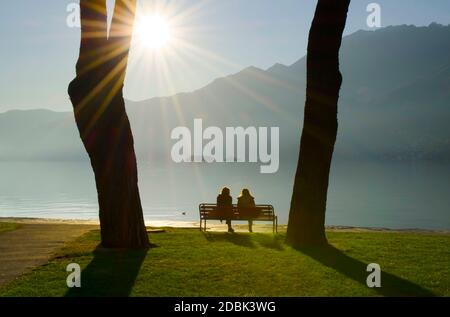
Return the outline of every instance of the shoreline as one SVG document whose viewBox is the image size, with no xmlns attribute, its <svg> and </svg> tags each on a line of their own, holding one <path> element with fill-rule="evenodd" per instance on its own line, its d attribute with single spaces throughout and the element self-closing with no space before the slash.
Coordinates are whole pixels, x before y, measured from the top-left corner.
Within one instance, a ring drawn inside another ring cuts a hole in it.
<svg viewBox="0 0 450 317">
<path fill-rule="evenodd" d="M 411 228 L 404 228 L 400 229 L 377 227 L 342 226 L 330 225 L 325 227 L 327 231 L 354 232 L 390 232 L 425 233 L 446 234 L 450 234 L 450 229 L 433 229 Z M 57 224 L 80 225 L 90 225 L 99 226 L 99 220 L 91 219 L 92 220 L 69 219 L 40 218 L 24 217 L 0 217 L 0 222 L 11 222 L 21 224 Z M 146 226 L 156 228 L 166 227 L 167 228 L 175 228 L 198 229 L 199 225 L 199 222 L 193 221 L 185 221 L 156 220 L 152 221 L 146 221 Z M 226 225 L 214 222 L 208 225 L 208 231 L 219 231 L 226 227 Z M 271 229 L 273 225 L 261 223 L 253 225 L 257 228 L 267 228 Z M 239 223 L 234 226 L 240 231 L 246 231 L 247 225 Z M 279 231 L 284 232 L 288 226 L 283 224 L 279 226 Z"/>
</svg>

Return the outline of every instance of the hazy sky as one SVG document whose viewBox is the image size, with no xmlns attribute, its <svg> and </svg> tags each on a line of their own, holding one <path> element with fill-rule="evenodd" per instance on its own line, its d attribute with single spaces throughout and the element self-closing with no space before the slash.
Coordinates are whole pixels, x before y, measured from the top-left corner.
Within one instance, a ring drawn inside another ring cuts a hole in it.
<svg viewBox="0 0 450 317">
<path fill-rule="evenodd" d="M 305 54 L 308 33 L 316 2 L 310 0 L 140 0 L 139 12 L 153 13 L 155 8 L 173 24 L 173 30 L 182 45 L 174 44 L 156 54 L 154 50 L 133 49 L 130 59 L 125 94 L 127 99 L 138 100 L 201 88 L 216 78 L 236 72 L 251 65 L 266 69 L 276 63 L 292 64 Z M 69 28 L 66 23 L 67 15 L 67 4 L 78 1 L 64 0 L 14 0 L 3 4 L 0 14 L 0 35 L 2 39 L 0 53 L 0 111 L 11 109 L 47 108 L 55 110 L 67 110 L 71 108 L 65 89 L 74 75 L 74 67 L 78 53 L 80 31 L 76 28 Z M 382 26 L 405 24 L 425 25 L 436 22 L 446 25 L 450 23 L 450 0 L 386 0 L 380 1 L 352 0 L 346 34 L 362 29 L 367 29 L 366 21 L 367 15 L 366 6 L 373 1 L 382 5 Z"/>
</svg>

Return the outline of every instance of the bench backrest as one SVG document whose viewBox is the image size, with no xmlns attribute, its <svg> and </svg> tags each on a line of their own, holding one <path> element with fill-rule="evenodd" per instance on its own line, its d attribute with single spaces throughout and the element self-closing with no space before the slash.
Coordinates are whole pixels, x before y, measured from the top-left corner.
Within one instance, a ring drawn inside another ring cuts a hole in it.
<svg viewBox="0 0 450 317">
<path fill-rule="evenodd" d="M 200 219 L 218 219 L 214 214 L 217 210 L 217 204 L 208 203 L 204 203 L 199 205 Z M 253 219 L 264 219 L 273 220 L 275 216 L 274 211 L 274 207 L 271 205 L 257 205 L 255 207 L 258 211 L 258 217 Z M 237 205 L 233 205 L 233 209 L 234 219 L 239 219 L 239 210 Z"/>
</svg>

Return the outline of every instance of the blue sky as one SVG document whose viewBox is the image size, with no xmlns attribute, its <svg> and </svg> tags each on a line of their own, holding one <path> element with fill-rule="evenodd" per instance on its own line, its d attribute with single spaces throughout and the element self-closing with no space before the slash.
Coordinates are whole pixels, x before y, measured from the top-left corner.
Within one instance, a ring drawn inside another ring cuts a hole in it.
<svg viewBox="0 0 450 317">
<path fill-rule="evenodd" d="M 133 50 L 127 77 L 125 96 L 132 101 L 198 89 L 216 78 L 233 73 L 251 65 L 266 69 L 275 63 L 292 64 L 305 54 L 308 33 L 316 1 L 282 0 L 140 0 L 140 10 L 150 13 L 155 4 L 169 15 L 175 17 L 186 12 L 192 12 L 177 22 L 182 32 L 178 35 L 188 46 L 168 48 L 164 53 L 155 54 L 150 51 L 139 52 Z M 74 76 L 74 66 L 77 58 L 79 42 L 79 29 L 66 27 L 67 5 L 75 0 L 14 0 L 4 4 L 0 13 L 0 35 L 3 39 L 0 54 L 0 111 L 12 109 L 47 108 L 55 110 L 71 110 L 66 91 L 67 85 Z M 367 16 L 366 5 L 375 1 L 382 6 L 382 26 L 405 24 L 428 25 L 432 22 L 450 25 L 450 1 L 446 0 L 370 0 L 352 0 L 346 34 L 362 29 L 367 29 L 366 20 Z"/>
</svg>

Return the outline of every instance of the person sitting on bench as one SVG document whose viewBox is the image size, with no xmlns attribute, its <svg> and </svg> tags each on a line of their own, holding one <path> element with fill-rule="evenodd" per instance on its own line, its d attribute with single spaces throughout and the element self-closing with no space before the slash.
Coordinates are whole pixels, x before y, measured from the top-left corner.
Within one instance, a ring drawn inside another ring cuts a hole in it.
<svg viewBox="0 0 450 317">
<path fill-rule="evenodd" d="M 230 194 L 230 189 L 226 187 L 224 187 L 221 192 L 222 193 L 218 195 L 217 200 L 217 209 L 221 216 L 221 218 L 225 219 L 228 226 L 228 232 L 233 233 L 234 231 L 231 225 L 231 220 L 233 216 L 233 211 L 232 198 Z"/>
<path fill-rule="evenodd" d="M 251 192 L 247 189 L 243 189 L 238 199 L 237 207 L 238 207 L 239 214 L 243 216 L 245 215 L 250 218 L 248 222 L 249 226 L 249 232 L 253 232 L 252 228 L 253 224 L 253 219 L 252 221 L 251 218 L 256 216 L 255 213 L 256 212 L 255 207 L 256 207 L 254 197 L 249 193 Z"/>
</svg>

